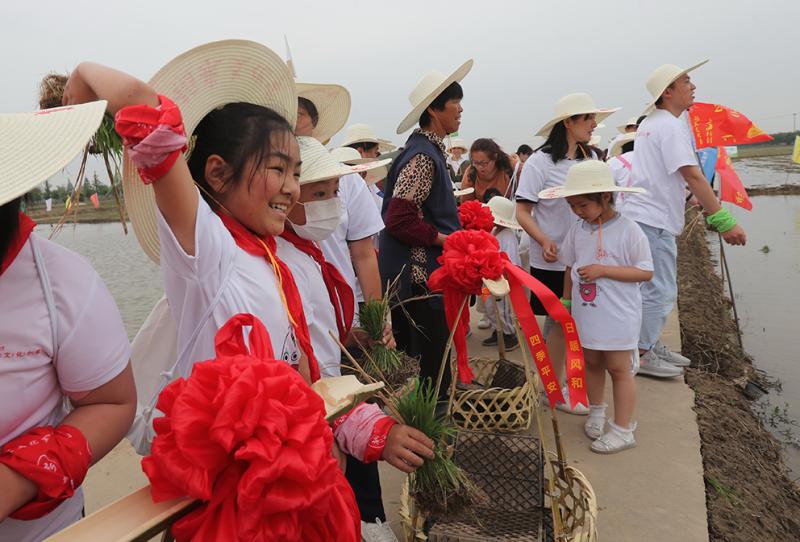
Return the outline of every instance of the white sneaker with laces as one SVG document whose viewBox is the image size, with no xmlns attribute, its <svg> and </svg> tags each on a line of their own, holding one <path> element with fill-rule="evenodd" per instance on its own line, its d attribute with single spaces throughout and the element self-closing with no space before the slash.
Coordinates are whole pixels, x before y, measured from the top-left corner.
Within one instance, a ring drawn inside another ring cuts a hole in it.
<svg viewBox="0 0 800 542">
<path fill-rule="evenodd" d="M 381 522 L 380 519 L 376 518 L 374 523 L 370 523 L 361 521 L 361 538 L 363 542 L 399 542 L 393 531 L 388 523 Z"/>
<path fill-rule="evenodd" d="M 568 387 L 564 386 L 561 391 L 563 396 L 565 400 L 565 403 L 560 403 L 556 405 L 556 409 L 560 410 L 567 413 L 575 415 L 585 416 L 589 414 L 589 408 L 581 404 L 577 404 L 573 410 L 570 405 L 569 392 Z"/>
<path fill-rule="evenodd" d="M 673 352 L 665 345 L 659 341 L 654 345 L 652 349 L 658 357 L 678 367 L 685 367 L 690 366 L 691 360 L 677 352 Z"/>
<path fill-rule="evenodd" d="M 480 319 L 477 325 L 478 329 L 488 329 L 491 327 L 491 323 L 486 315 L 483 315 Z"/>
<path fill-rule="evenodd" d="M 640 364 L 638 374 L 646 375 L 659 378 L 673 378 L 682 376 L 685 372 L 682 368 L 675 365 L 664 360 L 651 349 L 640 356 Z"/>
</svg>

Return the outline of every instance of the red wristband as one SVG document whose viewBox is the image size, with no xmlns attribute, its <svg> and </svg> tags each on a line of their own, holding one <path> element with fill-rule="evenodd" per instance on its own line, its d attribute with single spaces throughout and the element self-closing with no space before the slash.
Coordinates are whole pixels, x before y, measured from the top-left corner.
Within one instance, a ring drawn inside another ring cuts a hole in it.
<svg viewBox="0 0 800 542">
<path fill-rule="evenodd" d="M 0 454 L 0 462 L 34 483 L 38 489 L 37 497 L 18 509 L 9 516 L 15 519 L 26 520 L 38 519 L 49 513 L 64 501 L 74 495 L 75 491 L 82 483 L 91 463 L 91 453 L 87 440 L 77 428 L 65 424 L 55 428 L 51 426 L 38 427 L 8 442 L 4 445 Z"/>
<path fill-rule="evenodd" d="M 363 463 L 371 463 L 381 459 L 383 451 L 386 445 L 389 431 L 397 422 L 392 418 L 387 416 L 379 420 L 375 424 L 363 458 Z"/>
</svg>

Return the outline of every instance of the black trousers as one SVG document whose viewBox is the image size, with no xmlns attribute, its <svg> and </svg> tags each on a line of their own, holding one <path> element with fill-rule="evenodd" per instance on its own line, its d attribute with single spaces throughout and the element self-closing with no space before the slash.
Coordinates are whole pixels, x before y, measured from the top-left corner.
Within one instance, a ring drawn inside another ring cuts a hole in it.
<svg viewBox="0 0 800 542">
<path fill-rule="evenodd" d="M 378 519 L 382 522 L 386 521 L 385 511 L 383 507 L 378 465 L 377 461 L 366 465 L 352 456 L 346 455 L 346 468 L 345 475 L 354 492 L 362 521 L 373 523 Z"/>
<path fill-rule="evenodd" d="M 393 333 L 399 350 L 404 350 L 408 356 L 420 358 L 420 376 L 423 383 L 426 378 L 431 378 L 431 385 L 435 385 L 449 335 L 444 309 L 431 306 L 430 300 L 417 300 L 405 304 L 401 307 L 395 308 L 392 312 Z M 439 394 L 440 400 L 447 397 L 451 381 L 451 376 L 448 357 Z"/>
</svg>

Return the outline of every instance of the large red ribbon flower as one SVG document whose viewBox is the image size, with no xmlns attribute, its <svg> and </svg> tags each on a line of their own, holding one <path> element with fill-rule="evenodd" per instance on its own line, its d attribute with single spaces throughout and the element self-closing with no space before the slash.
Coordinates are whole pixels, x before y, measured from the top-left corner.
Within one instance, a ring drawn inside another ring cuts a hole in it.
<svg viewBox="0 0 800 542">
<path fill-rule="evenodd" d="M 157 406 L 165 415 L 154 420 L 155 437 L 151 455 L 142 460 L 142 467 L 151 482 L 153 498 L 157 501 L 188 495 L 203 501 L 203 505 L 176 523 L 172 528 L 176 540 L 208 541 L 329 540 L 353 541 L 360 539 L 360 520 L 353 493 L 332 455 L 333 434 L 326 421 L 323 401 L 288 364 L 274 359 L 268 335 L 262 323 L 252 315 L 241 314 L 234 317 L 219 330 L 216 339 L 217 359 L 195 364 L 190 377 L 172 382 L 161 394 Z M 253 326 L 249 336 L 250 352 L 245 345 L 241 328 L 246 325 Z"/>
<path fill-rule="evenodd" d="M 487 232 L 491 232 L 494 226 L 494 219 L 491 211 L 489 207 L 476 200 L 471 200 L 461 204 L 458 209 L 459 219 L 462 226 L 465 230 L 481 230 Z"/>
<path fill-rule="evenodd" d="M 451 329 L 456 326 L 453 339 L 457 354 L 457 366 L 460 380 L 465 383 L 471 382 L 474 376 L 468 364 L 466 341 L 466 331 L 469 325 L 469 310 L 466 305 L 459 315 L 459 310 L 467 296 L 481 294 L 482 279 L 496 280 L 502 276 L 508 256 L 500 250 L 496 237 L 482 230 L 462 230 L 449 235 L 445 241 L 442 254 L 437 261 L 442 265 L 431 274 L 428 283 L 431 290 L 443 292 L 446 318 Z"/>
</svg>

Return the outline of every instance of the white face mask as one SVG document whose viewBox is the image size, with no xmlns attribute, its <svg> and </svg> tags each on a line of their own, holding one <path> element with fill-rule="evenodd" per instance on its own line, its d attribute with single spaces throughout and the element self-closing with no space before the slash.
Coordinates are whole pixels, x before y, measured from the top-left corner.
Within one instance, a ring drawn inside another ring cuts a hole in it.
<svg viewBox="0 0 800 542">
<path fill-rule="evenodd" d="M 297 235 L 304 239 L 314 241 L 321 241 L 329 237 L 337 227 L 341 219 L 342 211 L 341 203 L 339 197 L 334 197 L 326 200 L 314 201 L 303 204 L 306 217 L 306 224 L 300 225 L 292 223 L 292 226 Z"/>
</svg>

